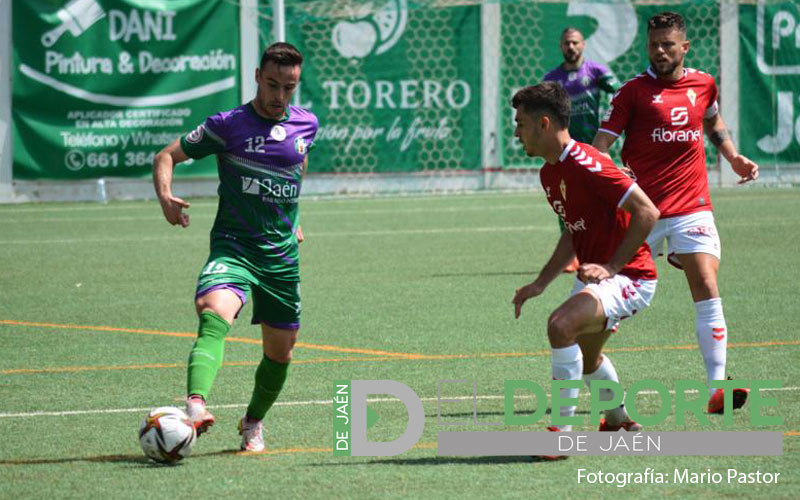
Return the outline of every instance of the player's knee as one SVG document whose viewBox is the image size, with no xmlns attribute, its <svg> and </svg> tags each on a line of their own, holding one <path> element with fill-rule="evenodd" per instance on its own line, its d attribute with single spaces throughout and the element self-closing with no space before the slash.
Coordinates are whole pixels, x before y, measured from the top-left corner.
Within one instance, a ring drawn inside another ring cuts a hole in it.
<svg viewBox="0 0 800 500">
<path fill-rule="evenodd" d="M 711 297 L 718 297 L 719 295 L 717 281 L 715 276 L 709 276 L 703 280 L 702 285 L 703 290 Z"/>
<path fill-rule="evenodd" d="M 278 363 L 288 363 L 291 361 L 293 348 L 296 342 L 297 336 L 296 332 L 290 335 L 273 336 L 263 345 L 263 352 L 265 356 Z"/>
<path fill-rule="evenodd" d="M 703 275 L 692 281 L 691 286 L 691 290 L 693 298 L 696 302 L 698 301 L 705 300 L 716 297 L 719 297 L 718 287 L 716 277 L 712 275 Z"/>
<path fill-rule="evenodd" d="M 573 332 L 574 330 L 568 317 L 562 314 L 553 313 L 549 318 L 547 331 L 551 346 L 555 348 L 565 347 L 573 344 L 575 340 Z"/>
<path fill-rule="evenodd" d="M 274 362 L 284 364 L 289 364 L 292 358 L 291 354 L 291 350 L 287 352 L 282 354 L 270 353 L 264 352 L 264 355 Z"/>
<path fill-rule="evenodd" d="M 293 343 L 292 346 L 269 346 L 264 348 L 263 351 L 264 355 L 273 361 L 277 363 L 286 364 L 290 362 L 292 358 L 292 351 Z"/>
<path fill-rule="evenodd" d="M 195 305 L 196 311 L 198 315 L 203 312 L 211 309 L 205 297 L 195 298 Z"/>
<path fill-rule="evenodd" d="M 210 312 L 215 314 L 225 319 L 230 323 L 232 323 L 233 318 L 228 319 L 228 315 L 221 311 L 212 303 L 207 300 L 203 297 L 202 297 L 195 300 L 195 304 L 196 312 L 199 315 L 205 312 Z"/>
</svg>

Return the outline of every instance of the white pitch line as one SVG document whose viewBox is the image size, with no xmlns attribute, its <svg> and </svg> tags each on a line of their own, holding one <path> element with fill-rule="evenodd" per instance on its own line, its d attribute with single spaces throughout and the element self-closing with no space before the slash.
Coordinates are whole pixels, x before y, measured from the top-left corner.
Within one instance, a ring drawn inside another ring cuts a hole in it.
<svg viewBox="0 0 800 500">
<path fill-rule="evenodd" d="M 533 231 L 554 231 L 555 225 L 527 225 L 523 226 L 456 227 L 418 229 L 376 230 L 327 232 L 310 231 L 305 233 L 308 238 L 323 237 L 381 236 L 400 236 L 407 235 L 477 233 Z M 168 241 L 207 239 L 209 234 L 204 231 L 200 233 L 178 233 L 174 236 L 153 236 L 113 238 L 83 238 L 4 240 L 0 240 L 0 245 L 24 245 L 118 243 Z M 795 225 L 797 221 L 793 218 L 775 219 L 769 221 L 747 222 L 730 222 L 720 225 L 720 227 L 742 226 L 787 225 Z"/>
<path fill-rule="evenodd" d="M 328 204 L 332 205 L 363 201 L 384 203 L 389 202 L 421 202 L 502 198 L 506 199 L 517 198 L 536 198 L 543 193 L 542 190 L 530 190 L 503 192 L 479 192 L 457 193 L 445 195 L 396 195 L 392 194 L 382 195 L 357 195 L 349 196 L 345 195 L 329 196 L 307 195 L 301 198 L 301 205 L 306 206 L 320 204 Z M 90 203 L 85 203 L 81 206 L 62 206 L 70 202 L 59 202 L 58 207 L 48 203 L 42 203 L 31 206 L 0 206 L 0 214 L 27 214 L 51 212 L 82 211 L 136 210 L 147 209 L 158 209 L 157 200 L 149 199 L 131 203 L 118 204 L 114 203 L 106 205 Z M 763 194 L 773 194 L 765 189 L 752 191 L 752 195 L 742 194 L 723 196 L 718 193 L 713 201 L 717 204 L 728 202 L 749 201 L 760 201 L 766 198 Z M 768 201 L 800 201 L 800 196 L 782 189 L 778 195 L 769 196 Z M 193 202 L 189 199 L 193 207 L 217 207 L 217 201 L 199 201 Z"/>
<path fill-rule="evenodd" d="M 54 416 L 94 415 L 105 414 L 134 413 L 150 411 L 154 406 L 150 408 L 128 408 L 81 410 L 72 410 L 55 412 L 41 411 L 22 413 L 0 413 L 0 418 L 24 418 Z M 332 404 L 332 400 L 308 400 L 301 401 L 276 402 L 273 406 L 307 406 L 328 405 Z M 444 402 L 482 400 L 502 400 L 506 396 L 498 395 L 482 395 L 474 397 L 470 396 L 464 397 L 448 397 L 441 401 Z M 208 405 L 208 409 L 227 409 L 246 408 L 248 403 L 236 404 Z M 400 402 L 398 398 L 368 398 L 367 403 Z M 793 387 L 771 388 L 760 389 L 764 391 L 798 391 L 800 387 L 794 386 Z M 432 397 L 419 398 L 424 402 L 436 402 L 440 398 Z M 657 394 L 657 391 L 640 391 L 636 394 L 648 395 Z M 517 400 L 533 399 L 533 396 L 514 396 Z M 696 394 L 697 390 L 690 390 L 685 393 Z M 581 398 L 589 397 L 585 392 L 581 393 Z M 674 394 L 675 390 L 669 390 L 670 394 Z M 547 393 L 548 399 L 551 394 Z"/>
</svg>

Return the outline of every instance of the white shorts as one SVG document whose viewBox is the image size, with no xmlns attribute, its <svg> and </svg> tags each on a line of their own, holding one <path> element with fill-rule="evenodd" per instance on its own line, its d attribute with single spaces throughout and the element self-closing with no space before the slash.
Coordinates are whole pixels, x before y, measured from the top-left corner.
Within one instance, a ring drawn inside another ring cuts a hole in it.
<svg viewBox="0 0 800 500">
<path fill-rule="evenodd" d="M 576 294 L 585 288 L 591 290 L 601 301 L 606 319 L 606 329 L 616 332 L 620 321 L 634 315 L 638 312 L 649 306 L 656 290 L 657 280 L 635 280 L 621 274 L 617 274 L 612 278 L 604 280 L 599 283 L 586 284 L 576 278 L 571 296 Z"/>
<path fill-rule="evenodd" d="M 675 255 L 680 254 L 703 253 L 714 255 L 717 259 L 721 259 L 721 244 L 714 221 L 713 213 L 709 210 L 682 216 L 666 218 L 658 220 L 646 241 L 649 245 L 654 257 L 664 255 L 663 247 L 665 238 L 667 243 L 667 254 L 668 262 L 678 268 L 683 269 Z"/>
</svg>

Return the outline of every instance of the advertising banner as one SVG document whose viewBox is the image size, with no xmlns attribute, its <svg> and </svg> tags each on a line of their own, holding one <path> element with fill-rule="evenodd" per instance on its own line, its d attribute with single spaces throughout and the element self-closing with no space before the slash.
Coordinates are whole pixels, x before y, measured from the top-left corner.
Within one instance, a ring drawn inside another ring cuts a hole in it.
<svg viewBox="0 0 800 500">
<path fill-rule="evenodd" d="M 72 0 L 68 2 L 40 0 L 13 2 L 13 87 L 12 105 L 14 161 L 14 179 L 79 179 L 109 176 L 149 176 L 154 154 L 181 134 L 196 127 L 207 115 L 239 105 L 239 67 L 238 7 L 233 2 L 201 0 Z M 215 171 L 214 159 L 207 159 L 176 170 L 177 175 L 209 175 Z"/>
<path fill-rule="evenodd" d="M 437 8 L 415 6 L 404 0 L 389 0 L 381 2 L 287 2 L 287 39 L 306 55 L 300 91 L 296 95 L 296 102 L 311 109 L 320 119 L 312 170 L 318 172 L 357 173 L 426 171 L 444 169 L 480 169 L 481 89 L 480 5 Z"/>
<path fill-rule="evenodd" d="M 741 58 L 740 81 L 740 148 L 743 154 L 762 164 L 800 164 L 800 6 L 797 2 L 787 1 L 779 2 L 759 0 L 756 5 L 740 5 Z"/>
</svg>

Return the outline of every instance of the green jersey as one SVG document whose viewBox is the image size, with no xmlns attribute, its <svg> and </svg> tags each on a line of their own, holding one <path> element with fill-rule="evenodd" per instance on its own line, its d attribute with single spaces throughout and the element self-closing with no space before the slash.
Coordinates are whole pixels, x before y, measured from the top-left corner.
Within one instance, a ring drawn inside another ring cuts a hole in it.
<svg viewBox="0 0 800 500">
<path fill-rule="evenodd" d="M 211 116 L 201 125 L 181 139 L 181 147 L 188 156 L 196 159 L 212 154 L 216 154 L 220 184 L 218 189 L 219 201 L 217 214 L 211 233 L 212 252 L 216 245 L 232 248 L 264 274 L 274 279 L 293 281 L 299 280 L 298 244 L 296 234 L 299 223 L 298 205 L 303 175 L 303 163 L 317 133 L 318 121 L 314 114 L 300 107 L 290 106 L 284 118 L 278 121 L 267 119 L 257 114 L 250 102 L 234 109 Z"/>
</svg>

